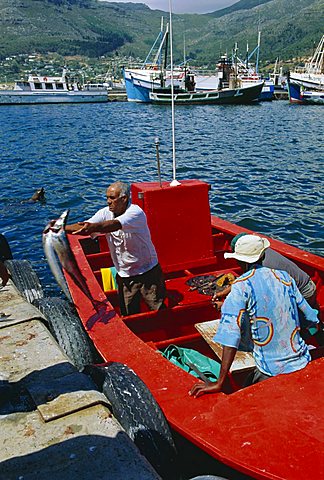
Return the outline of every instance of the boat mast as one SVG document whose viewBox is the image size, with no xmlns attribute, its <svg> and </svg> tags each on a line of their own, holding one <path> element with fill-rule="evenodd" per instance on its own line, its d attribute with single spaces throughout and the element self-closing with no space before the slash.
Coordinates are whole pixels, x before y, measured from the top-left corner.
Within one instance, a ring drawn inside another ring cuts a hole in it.
<svg viewBox="0 0 324 480">
<path fill-rule="evenodd" d="M 174 99 L 174 87 L 173 64 L 173 46 L 172 23 L 172 0 L 169 0 L 170 30 L 170 50 L 171 72 L 171 103 L 172 125 L 172 141 L 173 163 L 173 179 L 169 186 L 176 186 L 181 184 L 176 180 L 176 164 L 175 141 L 175 122 Z"/>
<path fill-rule="evenodd" d="M 161 20 L 161 29 L 160 27 L 161 35 L 161 43 L 163 42 L 163 38 L 164 24 L 164 19 L 162 15 Z M 159 59 L 158 64 L 162 66 L 162 50 L 161 48 L 159 55 Z"/>
<path fill-rule="evenodd" d="M 261 31 L 259 31 L 258 36 L 257 52 L 256 61 L 256 68 L 255 68 L 257 75 L 259 72 L 259 59 L 260 47 L 261 35 Z"/>
<path fill-rule="evenodd" d="M 165 35 L 164 40 L 164 60 L 161 66 L 161 87 L 165 87 L 165 80 L 167 69 L 168 46 L 169 32 L 169 24 L 167 23 Z"/>
<path fill-rule="evenodd" d="M 317 47 L 315 52 L 312 57 L 309 63 L 306 63 L 306 67 L 305 69 L 307 73 L 312 74 L 323 74 L 324 72 L 324 35 L 323 35 Z"/>
</svg>

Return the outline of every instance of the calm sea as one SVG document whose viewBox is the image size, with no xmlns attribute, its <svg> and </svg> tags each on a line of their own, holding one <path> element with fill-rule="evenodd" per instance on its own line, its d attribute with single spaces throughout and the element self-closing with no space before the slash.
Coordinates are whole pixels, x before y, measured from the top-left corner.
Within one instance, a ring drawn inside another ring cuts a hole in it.
<svg viewBox="0 0 324 480">
<path fill-rule="evenodd" d="M 9 242 L 15 258 L 30 260 L 48 294 L 57 294 L 56 286 L 45 260 L 42 248 L 42 230 L 49 220 L 57 217 L 66 208 L 71 208 L 69 222 L 85 219 L 105 204 L 105 189 L 108 184 L 119 179 L 129 181 L 158 181 L 154 137 L 159 135 L 162 179 L 172 181 L 171 108 L 127 103 L 73 105 L 0 106 L 0 162 L 2 174 L 0 200 L 0 232 L 4 234 Z M 212 184 L 210 196 L 212 213 L 225 219 L 300 247 L 324 257 L 324 145 L 323 138 L 324 108 L 317 106 L 291 106 L 286 100 L 250 106 L 191 106 L 175 108 L 177 179 L 197 178 Z M 40 186 L 46 189 L 46 204 L 26 202 Z"/>
</svg>

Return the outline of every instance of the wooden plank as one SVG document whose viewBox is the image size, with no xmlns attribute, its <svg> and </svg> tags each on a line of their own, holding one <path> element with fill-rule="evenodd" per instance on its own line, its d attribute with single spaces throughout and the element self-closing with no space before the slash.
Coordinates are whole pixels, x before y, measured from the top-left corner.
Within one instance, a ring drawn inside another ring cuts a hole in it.
<svg viewBox="0 0 324 480">
<path fill-rule="evenodd" d="M 195 324 L 195 327 L 215 353 L 219 361 L 221 361 L 222 355 L 222 345 L 213 340 L 220 322 L 219 318 L 215 320 L 209 321 Z M 230 370 L 232 372 L 236 371 L 240 371 L 253 368 L 255 365 L 255 363 L 251 352 L 237 351 L 232 366 Z"/>
</svg>

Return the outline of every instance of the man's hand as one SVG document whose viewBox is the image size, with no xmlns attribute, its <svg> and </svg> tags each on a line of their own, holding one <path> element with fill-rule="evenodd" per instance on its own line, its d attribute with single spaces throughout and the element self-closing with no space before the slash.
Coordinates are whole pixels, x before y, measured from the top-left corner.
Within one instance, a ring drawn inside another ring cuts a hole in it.
<svg viewBox="0 0 324 480">
<path fill-rule="evenodd" d="M 217 393 L 221 392 L 222 387 L 218 382 L 214 383 L 215 382 L 209 382 L 208 384 L 206 383 L 199 383 L 195 384 L 189 392 L 189 395 L 195 397 L 193 398 L 197 398 L 205 394 Z"/>
<path fill-rule="evenodd" d="M 81 227 L 78 229 L 73 231 L 72 234 L 88 235 L 95 232 L 96 230 L 94 226 L 97 225 L 89 222 L 78 222 L 78 225 Z"/>
<path fill-rule="evenodd" d="M 218 393 L 222 391 L 222 388 L 229 372 L 235 356 L 237 349 L 233 347 L 223 346 L 222 360 L 220 372 L 219 377 L 216 383 L 210 382 L 204 384 L 200 383 L 195 384 L 189 392 L 189 395 L 197 398 L 202 395 L 207 394 L 214 393 Z"/>
<path fill-rule="evenodd" d="M 218 301 L 218 300 L 215 299 L 218 297 L 214 297 L 212 298 L 212 302 L 213 306 L 217 309 L 216 310 L 220 311 L 223 304 L 223 300 Z"/>
<path fill-rule="evenodd" d="M 228 286 L 219 292 L 217 292 L 213 295 L 212 300 L 213 305 L 214 305 L 217 310 L 220 310 L 225 298 L 231 290 L 231 285 Z"/>
</svg>

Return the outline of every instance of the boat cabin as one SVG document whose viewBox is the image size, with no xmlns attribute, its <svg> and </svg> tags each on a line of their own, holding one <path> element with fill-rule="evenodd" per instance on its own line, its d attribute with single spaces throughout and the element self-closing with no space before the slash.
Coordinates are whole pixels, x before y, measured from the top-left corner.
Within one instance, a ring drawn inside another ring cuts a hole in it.
<svg viewBox="0 0 324 480">
<path fill-rule="evenodd" d="M 80 82 L 69 82 L 64 69 L 61 77 L 48 76 L 34 75 L 29 75 L 27 80 L 21 80 L 16 82 L 15 85 L 14 90 L 21 91 L 25 91 L 29 92 L 38 93 L 44 92 L 48 93 L 52 91 L 55 92 L 59 92 L 78 91 L 82 89 Z"/>
</svg>

